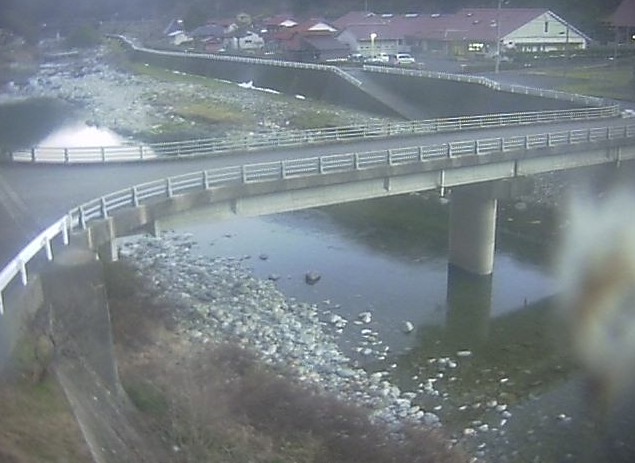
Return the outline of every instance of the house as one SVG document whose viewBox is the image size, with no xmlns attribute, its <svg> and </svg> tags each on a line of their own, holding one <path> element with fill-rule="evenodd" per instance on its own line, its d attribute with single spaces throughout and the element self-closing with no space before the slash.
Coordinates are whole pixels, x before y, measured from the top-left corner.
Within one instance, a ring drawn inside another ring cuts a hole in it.
<svg viewBox="0 0 635 463">
<path fill-rule="evenodd" d="M 332 22 L 333 26 L 340 30 L 344 30 L 350 26 L 357 25 L 386 24 L 388 20 L 372 12 L 366 11 L 352 11 L 337 19 Z"/>
<path fill-rule="evenodd" d="M 226 48 L 236 50 L 250 51 L 259 50 L 264 47 L 264 39 L 260 35 L 250 30 L 244 32 L 239 34 L 234 33 L 234 35 L 230 38 L 225 41 Z"/>
<path fill-rule="evenodd" d="M 186 43 L 192 42 L 193 40 L 188 34 L 181 30 L 177 30 L 167 34 L 171 43 L 178 46 L 183 44 Z"/>
<path fill-rule="evenodd" d="M 334 35 L 339 31 L 322 19 L 310 19 L 295 26 L 285 28 L 274 35 L 276 48 L 276 52 L 280 54 L 285 58 L 290 60 L 314 62 L 322 62 L 342 60 L 346 58 L 350 53 L 350 48 L 345 44 L 337 40 Z"/>
<path fill-rule="evenodd" d="M 209 24 L 195 28 L 190 32 L 190 36 L 197 42 L 200 43 L 207 52 L 214 53 L 224 49 L 225 28 L 216 24 Z"/>
<path fill-rule="evenodd" d="M 614 13 L 610 16 L 609 21 L 615 30 L 615 39 L 616 43 L 633 43 L 635 39 L 635 0 L 622 0 L 622 1 Z"/>
<path fill-rule="evenodd" d="M 591 39 L 583 33 L 549 10 L 537 8 L 474 8 L 461 10 L 457 13 L 444 15 L 438 14 L 421 16 L 415 28 L 411 27 L 407 33 L 410 45 L 423 52 L 433 51 L 456 56 L 468 56 L 473 55 L 494 56 L 498 48 L 496 43 L 500 41 L 501 51 L 536 52 L 544 52 L 575 49 L 586 49 Z"/>
<path fill-rule="evenodd" d="M 404 51 L 411 51 L 406 46 L 403 32 L 395 25 L 391 23 L 370 23 L 362 24 L 350 25 L 337 34 L 337 40 L 347 45 L 352 53 L 358 53 L 365 57 L 373 57 L 383 54 L 394 54 Z"/>
</svg>

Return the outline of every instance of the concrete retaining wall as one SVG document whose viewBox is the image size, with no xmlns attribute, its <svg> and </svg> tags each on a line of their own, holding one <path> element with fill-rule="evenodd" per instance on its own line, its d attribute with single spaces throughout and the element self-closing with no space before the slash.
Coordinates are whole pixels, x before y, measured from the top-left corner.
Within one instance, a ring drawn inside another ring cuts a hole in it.
<svg viewBox="0 0 635 463">
<path fill-rule="evenodd" d="M 373 73 L 368 72 L 368 78 L 379 85 L 387 87 L 415 105 L 423 109 L 426 114 L 426 118 L 439 118 L 490 114 L 577 108 L 581 105 L 565 101 L 546 98 L 536 96 L 497 91 L 476 83 L 461 82 L 432 78 Z"/>
<path fill-rule="evenodd" d="M 193 74 L 236 82 L 247 82 L 252 81 L 254 86 L 274 89 L 288 95 L 294 95 L 298 94 L 317 100 L 350 107 L 356 109 L 394 117 L 399 117 L 396 112 L 382 103 L 372 98 L 358 87 L 332 72 L 325 70 L 304 69 L 267 65 L 215 60 L 193 56 L 171 56 L 136 50 L 131 55 L 135 61 L 143 62 L 156 66 Z"/>
</svg>

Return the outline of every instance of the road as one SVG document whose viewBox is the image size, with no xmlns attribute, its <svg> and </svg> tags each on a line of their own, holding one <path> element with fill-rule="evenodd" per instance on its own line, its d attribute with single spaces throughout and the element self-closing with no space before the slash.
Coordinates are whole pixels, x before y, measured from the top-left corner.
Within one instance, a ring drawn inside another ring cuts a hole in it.
<svg viewBox="0 0 635 463">
<path fill-rule="evenodd" d="M 623 125 L 623 118 L 604 121 L 593 121 L 475 130 L 470 131 L 437 133 L 418 136 L 359 141 L 328 145 L 300 147 L 287 149 L 227 154 L 221 156 L 167 161 L 153 161 L 111 164 L 70 165 L 16 164 L 0 164 L 0 268 L 16 255 L 18 251 L 40 232 L 75 206 L 102 195 L 140 183 L 185 173 L 226 166 L 289 159 L 295 159 L 341 153 L 360 152 L 412 146 L 439 144 L 454 141 L 469 140 L 543 133 L 609 125 Z"/>
</svg>

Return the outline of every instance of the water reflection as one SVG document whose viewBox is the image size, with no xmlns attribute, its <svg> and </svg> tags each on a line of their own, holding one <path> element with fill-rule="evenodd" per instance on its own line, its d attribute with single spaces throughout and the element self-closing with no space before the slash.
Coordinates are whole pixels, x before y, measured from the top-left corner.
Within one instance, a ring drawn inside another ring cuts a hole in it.
<svg viewBox="0 0 635 463">
<path fill-rule="evenodd" d="M 215 223 L 209 222 L 203 210 L 172 218 L 162 224 L 163 228 L 193 233 L 202 253 L 213 256 L 252 257 L 243 260 L 261 279 L 275 273 L 280 276 L 277 285 L 287 296 L 328 308 L 352 321 L 344 331 L 341 343 L 344 352 L 368 370 L 387 370 L 402 390 L 417 392 L 417 401 L 428 410 L 439 414 L 450 430 L 459 433 L 474 420 L 499 431 L 509 409 L 522 406 L 533 396 L 540 396 L 566 381 L 572 368 L 557 346 L 550 330 L 553 283 L 542 258 L 515 257 L 514 249 L 522 248 L 517 234 L 506 236 L 503 251 L 497 251 L 494 276 L 475 277 L 447 265 L 447 207 L 438 201 L 414 196 L 405 196 L 257 218 L 237 218 Z M 360 353 L 363 329 L 372 329 L 389 349 L 387 358 Z M 315 286 L 304 284 L 304 273 L 310 270 L 317 270 L 323 277 Z M 372 311 L 372 323 L 355 324 L 361 311 Z M 424 390 L 429 379 L 433 379 L 440 394 L 435 397 Z M 404 333 L 403 324 L 407 319 L 416 327 L 411 334 Z M 557 409 L 548 412 L 554 416 L 565 411 Z M 537 450 L 525 447 L 524 451 L 536 455 Z M 489 439 L 479 434 L 478 443 Z M 520 227 L 521 217 L 514 223 Z"/>
</svg>

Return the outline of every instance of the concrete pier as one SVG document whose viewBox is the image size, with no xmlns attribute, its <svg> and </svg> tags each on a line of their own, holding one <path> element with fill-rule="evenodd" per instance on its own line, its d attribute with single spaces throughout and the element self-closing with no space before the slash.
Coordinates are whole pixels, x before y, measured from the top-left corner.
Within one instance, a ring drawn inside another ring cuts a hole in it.
<svg viewBox="0 0 635 463">
<path fill-rule="evenodd" d="M 492 293 L 492 275 L 478 275 L 449 264 L 448 268 L 447 291 L 446 337 L 449 345 L 455 350 L 474 349 L 486 343 L 488 339 L 491 319 Z"/>
<path fill-rule="evenodd" d="M 493 271 L 497 207 L 497 201 L 494 196 L 493 186 L 490 182 L 453 188 L 451 193 L 449 243 L 449 264 L 477 275 L 490 275 Z"/>
</svg>

